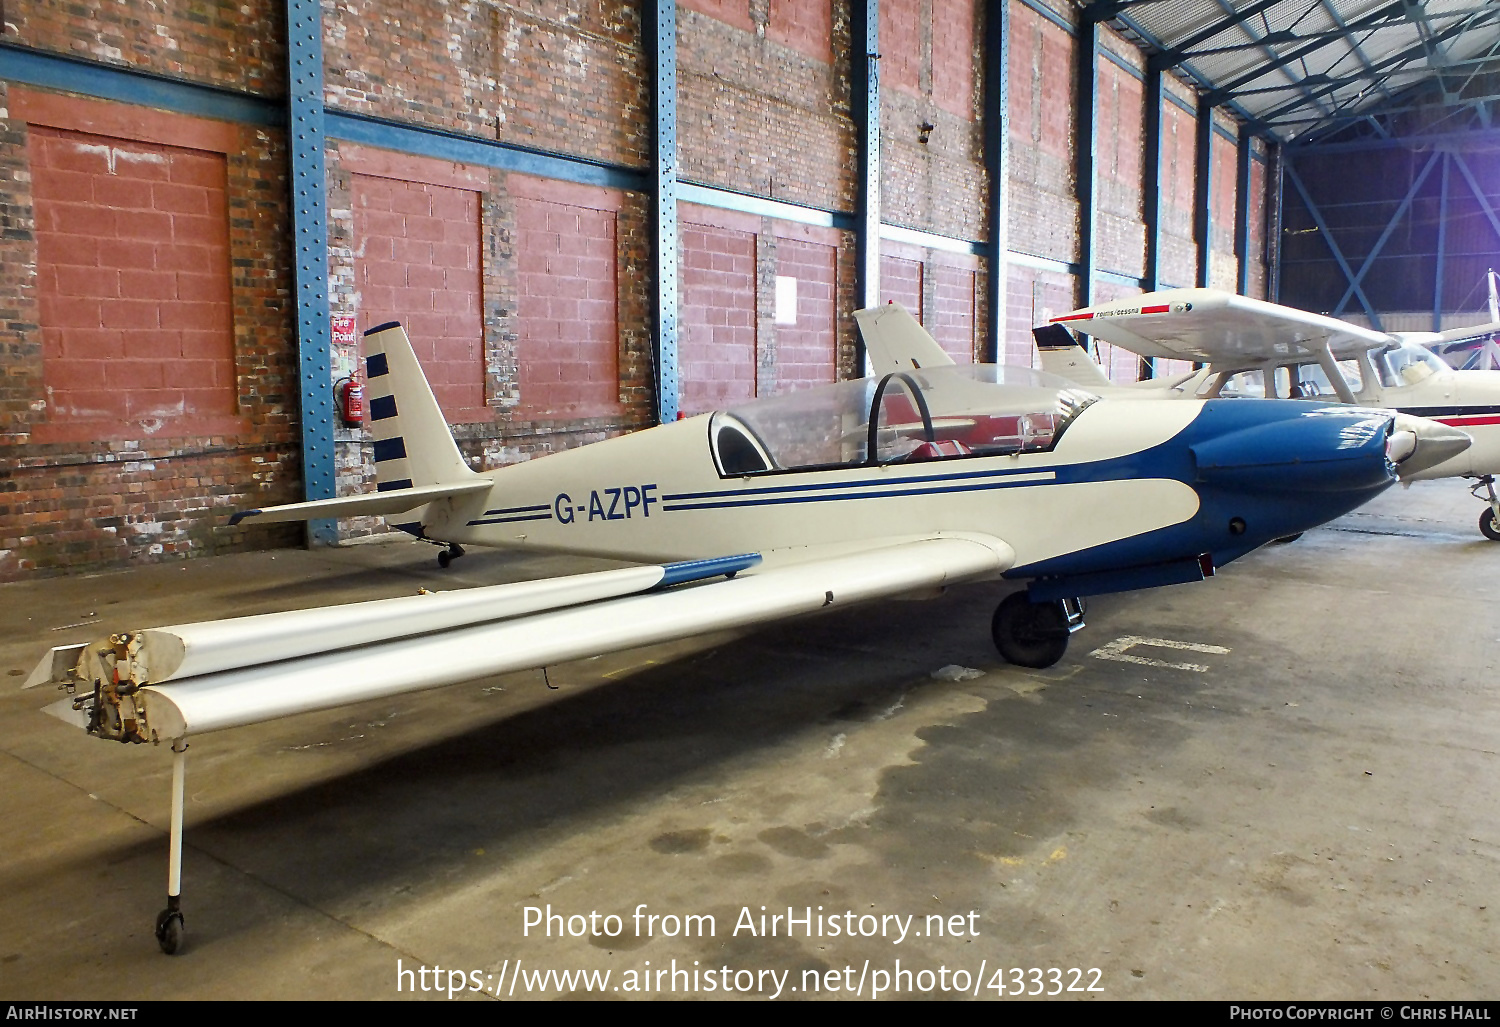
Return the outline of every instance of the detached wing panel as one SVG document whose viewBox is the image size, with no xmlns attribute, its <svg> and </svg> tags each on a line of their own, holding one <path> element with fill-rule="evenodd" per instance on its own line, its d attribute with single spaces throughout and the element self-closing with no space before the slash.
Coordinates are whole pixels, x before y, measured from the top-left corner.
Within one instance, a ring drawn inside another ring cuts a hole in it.
<svg viewBox="0 0 1500 1027">
<path fill-rule="evenodd" d="M 1015 553 L 1002 541 L 982 535 L 945 535 L 872 546 L 868 550 L 747 570 L 734 578 L 662 592 L 618 598 L 333 652 L 217 672 L 140 688 L 135 694 L 154 737 L 170 739 L 662 642 L 702 633 L 769 622 L 838 605 L 999 575 L 1013 563 Z"/>
<path fill-rule="evenodd" d="M 1393 341 L 1393 336 L 1333 318 L 1216 290 L 1188 289 L 1149 293 L 1118 302 L 1080 309 L 1052 321 L 1145 356 L 1181 359 L 1224 366 L 1257 366 L 1270 362 L 1297 362 L 1316 359 L 1326 345 L 1340 359 Z"/>
</svg>

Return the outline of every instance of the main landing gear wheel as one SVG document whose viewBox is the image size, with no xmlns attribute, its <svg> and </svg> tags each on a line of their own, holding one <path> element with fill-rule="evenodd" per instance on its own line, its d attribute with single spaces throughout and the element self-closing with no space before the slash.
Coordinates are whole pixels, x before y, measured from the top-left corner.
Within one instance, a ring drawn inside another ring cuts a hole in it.
<svg viewBox="0 0 1500 1027">
<path fill-rule="evenodd" d="M 1486 538 L 1492 541 L 1500 541 L 1500 525 L 1497 521 L 1495 511 L 1491 508 L 1487 508 L 1482 512 L 1479 522 L 1479 529 Z"/>
<path fill-rule="evenodd" d="M 461 546 L 456 543 L 451 543 L 447 548 L 440 552 L 437 559 L 440 567 L 445 569 L 448 568 L 453 560 L 464 555 L 465 551 Z"/>
<path fill-rule="evenodd" d="M 992 638 L 1001 655 L 1009 662 L 1020 666 L 1039 669 L 1049 667 L 1058 662 L 1066 652 L 1071 632 L 1082 623 L 1083 604 L 1080 600 L 1033 603 L 1024 591 L 1009 596 L 998 605 L 992 620 Z"/>
</svg>

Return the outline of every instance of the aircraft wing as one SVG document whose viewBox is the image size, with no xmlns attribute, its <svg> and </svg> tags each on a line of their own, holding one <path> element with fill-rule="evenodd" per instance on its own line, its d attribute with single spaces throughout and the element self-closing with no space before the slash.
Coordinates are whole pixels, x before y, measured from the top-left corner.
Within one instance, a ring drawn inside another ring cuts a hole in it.
<svg viewBox="0 0 1500 1027">
<path fill-rule="evenodd" d="M 1082 309 L 1054 318 L 1052 322 L 1103 340 L 1146 357 L 1176 358 L 1222 366 L 1254 367 L 1270 363 L 1298 363 L 1318 359 L 1327 346 L 1336 360 L 1397 341 L 1394 336 L 1334 318 L 1211 289 L 1182 289 L 1143 294 L 1124 300 Z"/>
<path fill-rule="evenodd" d="M 102 736 L 132 741 L 166 740 L 728 629 L 763 623 L 869 599 L 927 590 L 967 580 L 997 577 L 1014 563 L 1014 550 L 1001 540 L 981 534 L 940 534 L 769 554 L 762 564 L 754 554 L 479 589 L 416 597 L 116 634 L 79 649 L 75 669 L 66 668 L 72 650 L 49 652 L 27 683 L 71 685 L 79 697 L 69 711 L 81 709 Z"/>
<path fill-rule="evenodd" d="M 461 483 L 392 489 L 373 493 L 288 504 L 269 508 L 238 511 L 231 516 L 230 525 L 248 522 L 256 524 L 358 516 L 396 514 L 415 509 L 440 499 L 489 490 L 494 483 L 487 476 Z"/>
</svg>

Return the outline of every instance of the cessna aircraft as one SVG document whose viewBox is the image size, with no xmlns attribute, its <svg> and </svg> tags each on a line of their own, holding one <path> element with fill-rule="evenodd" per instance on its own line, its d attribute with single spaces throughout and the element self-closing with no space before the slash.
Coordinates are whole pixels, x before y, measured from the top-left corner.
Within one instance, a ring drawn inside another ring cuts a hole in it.
<svg viewBox="0 0 1500 1027">
<path fill-rule="evenodd" d="M 181 940 L 180 863 L 185 739 L 190 735 L 802 614 L 875 597 L 928 592 L 956 582 L 1009 578 L 1030 583 L 998 604 L 992 635 L 1005 659 L 1032 668 L 1055 664 L 1082 623 L 1082 596 L 1198 580 L 1267 541 L 1314 526 L 1356 507 L 1396 481 L 1395 467 L 1447 459 L 1469 440 L 1440 424 L 1385 412 L 1287 402 L 1098 403 L 1096 395 L 1031 369 L 913 364 L 866 379 L 775 396 L 480 474 L 466 466 L 400 325 L 386 324 L 365 333 L 378 492 L 244 512 L 234 518 L 245 524 L 385 513 L 415 536 L 444 546 L 447 561 L 472 544 L 617 557 L 643 565 L 591 574 L 213 622 L 114 632 L 92 643 L 57 647 L 41 661 L 26 685 L 55 684 L 73 697 L 58 704 L 92 735 L 124 742 L 169 742 L 175 752 L 168 901 L 155 930 L 163 951 L 175 952 Z M 855 314 L 871 350 L 942 353 L 909 313 L 895 304 Z"/>
<path fill-rule="evenodd" d="M 1254 396 L 1293 398 L 1393 409 L 1439 421 L 1471 435 L 1473 447 L 1435 465 L 1402 468 L 1402 481 L 1455 477 L 1476 478 L 1472 491 L 1488 490 L 1478 527 L 1488 539 L 1500 541 L 1500 504 L 1494 477 L 1500 470 L 1500 370 L 1454 370 L 1426 347 L 1495 334 L 1500 325 L 1494 323 L 1442 332 L 1385 332 L 1259 300 L 1209 289 L 1185 289 L 1151 293 L 1058 316 L 1034 332 L 1044 368 L 1102 395 L 1191 399 Z M 1185 359 L 1206 365 L 1196 372 L 1124 386 L 1112 386 L 1099 366 L 1065 329 L 1070 328 L 1144 356 Z"/>
</svg>

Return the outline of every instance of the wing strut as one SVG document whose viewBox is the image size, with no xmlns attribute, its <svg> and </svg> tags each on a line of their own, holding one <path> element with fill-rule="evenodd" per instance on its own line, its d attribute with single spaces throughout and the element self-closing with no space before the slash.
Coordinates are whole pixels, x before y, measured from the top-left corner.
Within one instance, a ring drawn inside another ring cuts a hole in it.
<svg viewBox="0 0 1500 1027">
<path fill-rule="evenodd" d="M 1353 405 L 1356 401 L 1354 395 L 1338 366 L 1338 362 L 1333 356 L 1330 343 L 1326 339 L 1317 350 L 1318 361 L 1324 373 L 1333 387 L 1341 402 Z"/>
</svg>

